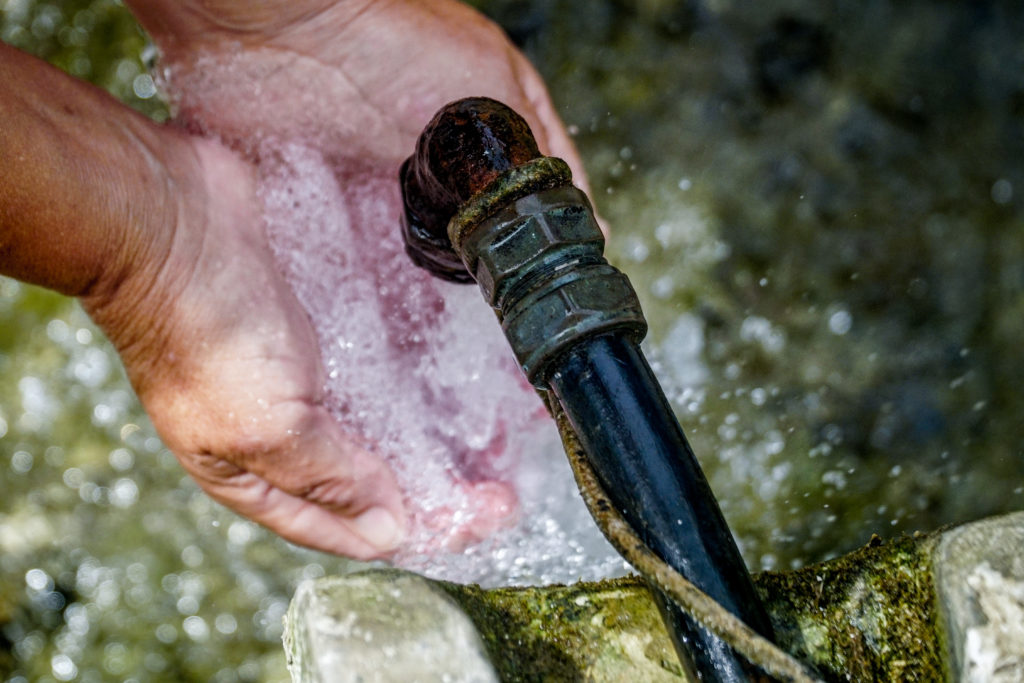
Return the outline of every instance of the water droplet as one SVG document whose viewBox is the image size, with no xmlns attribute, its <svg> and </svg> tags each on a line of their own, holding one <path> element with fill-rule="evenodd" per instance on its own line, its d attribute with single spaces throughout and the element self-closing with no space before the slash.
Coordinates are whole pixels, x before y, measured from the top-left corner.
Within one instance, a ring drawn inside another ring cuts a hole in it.
<svg viewBox="0 0 1024 683">
<path fill-rule="evenodd" d="M 133 79 L 132 88 L 135 95 L 141 99 L 149 99 L 156 95 L 157 91 L 153 78 L 148 74 L 140 74 Z"/>
<path fill-rule="evenodd" d="M 1000 205 L 1007 205 L 1013 200 L 1013 188 L 1012 183 L 1007 179 L 1003 178 L 998 180 L 992 185 L 991 192 L 991 196 L 994 202 Z"/>
<path fill-rule="evenodd" d="M 109 453 L 108 460 L 112 468 L 119 472 L 123 472 L 132 468 L 134 461 L 134 456 L 131 451 L 125 448 L 118 448 Z M 122 433 L 125 431 L 122 428 Z"/>
<path fill-rule="evenodd" d="M 232 635 L 237 629 L 237 621 L 233 615 L 226 613 L 222 613 L 215 618 L 214 625 L 216 630 L 220 633 L 226 635 Z"/>
<path fill-rule="evenodd" d="M 45 591 L 52 590 L 53 586 L 53 581 L 49 575 L 43 570 L 38 568 L 34 568 L 27 571 L 25 575 L 25 581 L 27 586 L 34 591 Z"/>
<path fill-rule="evenodd" d="M 852 316 L 846 309 L 839 309 L 830 315 L 828 323 L 830 331 L 836 335 L 844 335 L 849 332 L 852 326 Z"/>
<path fill-rule="evenodd" d="M 34 459 L 31 453 L 24 451 L 16 451 L 11 457 L 10 466 L 13 471 L 19 474 L 24 474 L 30 471 L 33 465 Z"/>
<path fill-rule="evenodd" d="M 174 643 L 177 639 L 178 634 L 176 628 L 170 624 L 165 623 L 158 626 L 155 631 L 155 635 L 157 639 L 166 644 Z"/>
<path fill-rule="evenodd" d="M 651 292 L 656 298 L 663 299 L 669 299 L 675 291 L 675 283 L 671 275 L 666 274 L 656 279 L 651 286 Z"/>
<path fill-rule="evenodd" d="M 51 659 L 51 668 L 54 678 L 60 681 L 71 681 L 77 676 L 78 672 L 77 666 L 71 658 L 65 654 L 56 654 Z"/>
</svg>

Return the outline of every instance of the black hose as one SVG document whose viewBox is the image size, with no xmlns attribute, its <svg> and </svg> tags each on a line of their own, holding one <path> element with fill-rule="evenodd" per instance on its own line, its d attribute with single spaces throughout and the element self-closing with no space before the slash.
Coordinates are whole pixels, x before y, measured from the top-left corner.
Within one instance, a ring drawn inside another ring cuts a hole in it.
<svg viewBox="0 0 1024 683">
<path fill-rule="evenodd" d="M 732 613 L 767 638 L 773 638 L 771 625 L 724 519 L 696 459 L 648 363 L 635 344 L 622 335 L 606 334 L 587 339 L 553 361 L 548 383 L 569 420 L 602 487 L 621 515 L 651 550 Z M 754 674 L 726 645 L 702 628 L 659 590 L 654 593 L 677 649 L 690 652 L 696 672 L 705 676 L 711 671 L 721 681 L 748 681 Z"/>
</svg>

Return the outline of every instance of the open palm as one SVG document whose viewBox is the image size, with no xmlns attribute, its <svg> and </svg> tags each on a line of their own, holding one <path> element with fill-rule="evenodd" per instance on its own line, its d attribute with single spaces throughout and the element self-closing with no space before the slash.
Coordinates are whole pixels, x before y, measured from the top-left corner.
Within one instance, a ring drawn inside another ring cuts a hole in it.
<svg viewBox="0 0 1024 683">
<path fill-rule="evenodd" d="M 155 190 L 162 199 L 145 220 L 163 237 L 133 251 L 143 258 L 119 286 L 83 296 L 86 307 L 118 347 L 137 392 L 165 441 L 208 494 L 299 544 L 362 558 L 385 556 L 399 545 L 410 516 L 401 491 L 371 441 L 389 437 L 372 429 L 352 430 L 337 416 L 357 413 L 370 395 L 325 396 L 325 376 L 347 368 L 325 368 L 322 350 L 329 340 L 309 322 L 320 304 L 339 298 L 352 302 L 344 315 L 358 317 L 361 307 L 387 308 L 381 345 L 413 359 L 445 297 L 423 274 L 396 266 L 394 242 L 376 242 L 398 217 L 397 169 L 430 116 L 446 102 L 473 94 L 503 100 L 527 116 L 543 149 L 579 165 L 538 76 L 495 26 L 468 8 L 448 0 L 396 2 L 308 1 L 243 3 L 210 0 L 129 2 L 162 51 L 161 68 L 186 134 L 160 128 L 152 163 L 167 165 L 166 182 Z M 317 283 L 295 289 L 304 264 L 281 258 L 293 240 L 315 239 L 296 218 L 315 224 L 323 192 L 342 211 L 358 236 L 346 245 L 321 245 L 323 259 L 358 260 L 378 291 L 317 291 Z M 317 169 L 329 171 L 320 198 L 303 197 L 302 212 L 293 194 L 309 191 L 310 175 L 300 187 L 279 178 L 305 163 L 311 153 Z M 483 516 L 467 534 L 480 537 L 498 523 Z M 501 499 L 502 491 L 484 486 L 479 496 Z M 152 240 L 152 235 L 132 235 L 130 240 Z"/>
</svg>

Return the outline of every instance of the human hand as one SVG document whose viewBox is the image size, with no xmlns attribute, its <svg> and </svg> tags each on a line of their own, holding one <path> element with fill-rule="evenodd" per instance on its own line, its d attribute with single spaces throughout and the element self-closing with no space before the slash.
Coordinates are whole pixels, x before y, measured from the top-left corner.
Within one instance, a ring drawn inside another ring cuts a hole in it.
<svg viewBox="0 0 1024 683">
<path fill-rule="evenodd" d="M 299 544 L 361 558 L 384 556 L 399 543 L 408 518 L 399 488 L 365 433 L 356 433 L 328 410 L 321 341 L 280 270 L 263 232 L 282 217 L 267 216 L 261 181 L 280 140 L 314 141 L 331 164 L 343 204 L 357 223 L 388 212 L 397 220 L 397 170 L 424 124 L 443 103 L 468 95 L 488 95 L 512 105 L 528 118 L 544 151 L 566 158 L 578 171 L 579 163 L 534 71 L 494 26 L 464 6 L 445 0 L 425 2 L 264 2 L 255 7 L 221 2 L 140 2 L 129 3 L 161 48 L 182 123 L 197 137 L 141 123 L 109 102 L 95 102 L 96 115 L 117 123 L 129 118 L 128 166 L 110 149 L 86 150 L 125 171 L 106 190 L 109 200 L 73 218 L 119 228 L 122 233 L 107 240 L 117 268 L 101 257 L 90 267 L 101 272 L 70 282 L 41 281 L 81 297 L 85 307 L 117 346 L 135 388 L 164 440 L 209 495 Z M 387 272 L 393 261 L 357 254 L 385 276 L 413 286 L 411 294 L 355 304 L 405 310 L 410 295 L 428 303 L 439 297 L 431 287 L 402 272 Z M 398 330 L 389 327 L 390 345 L 413 354 L 426 321 L 408 321 Z M 500 523 L 502 502 L 467 528 L 467 538 L 480 538 Z M 482 506 L 504 494 L 485 483 L 478 491 Z M 367 229 L 397 231 L 394 224 L 375 223 Z M 215 135 L 239 154 L 203 137 Z"/>
</svg>

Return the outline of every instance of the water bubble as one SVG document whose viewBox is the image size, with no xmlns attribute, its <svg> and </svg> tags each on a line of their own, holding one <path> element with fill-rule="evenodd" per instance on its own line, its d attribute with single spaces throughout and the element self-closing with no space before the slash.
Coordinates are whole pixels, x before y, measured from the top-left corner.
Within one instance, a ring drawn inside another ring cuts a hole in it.
<svg viewBox="0 0 1024 683">
<path fill-rule="evenodd" d="M 635 235 L 631 235 L 626 238 L 623 250 L 627 258 L 636 263 L 642 263 L 649 257 L 650 250 L 646 242 L 641 238 Z"/>
<path fill-rule="evenodd" d="M 191 568 L 198 567 L 204 561 L 204 553 L 197 545 L 189 545 L 182 550 L 181 555 L 182 562 L 187 566 Z"/>
<path fill-rule="evenodd" d="M 54 584 L 52 578 L 43 570 L 38 568 L 34 568 L 27 571 L 25 577 L 25 582 L 28 587 L 35 591 L 43 591 L 52 590 Z"/>
<path fill-rule="evenodd" d="M 134 455 L 128 449 L 122 448 L 117 448 L 109 453 L 108 460 L 112 468 L 120 472 L 131 469 L 134 463 Z M 122 434 L 125 432 L 122 427 Z"/>
<path fill-rule="evenodd" d="M 41 379 L 31 376 L 25 376 L 20 379 L 18 383 L 23 409 L 27 415 L 34 416 L 43 421 L 48 421 L 56 415 L 60 407 L 59 403 L 49 393 L 46 385 Z"/>
<path fill-rule="evenodd" d="M 96 387 L 103 383 L 108 377 L 111 367 L 109 356 L 103 349 L 96 347 L 91 347 L 82 354 L 72 366 L 72 373 L 75 379 L 89 387 Z"/>
<path fill-rule="evenodd" d="M 176 608 L 179 613 L 183 615 L 193 615 L 198 611 L 199 607 L 198 601 L 194 596 L 187 595 L 180 598 L 176 603 Z"/>
<path fill-rule="evenodd" d="M 140 74 L 134 78 L 132 85 L 133 91 L 138 98 L 142 99 L 149 99 L 156 95 L 157 91 L 153 78 L 148 74 Z"/>
<path fill-rule="evenodd" d="M 90 344 L 93 339 L 93 335 L 90 329 L 82 327 L 75 332 L 75 338 L 78 343 L 84 346 Z"/>
<path fill-rule="evenodd" d="M 678 184 L 678 188 L 684 192 L 690 190 L 692 187 L 692 182 L 689 178 L 685 177 L 679 180 Z"/>
<path fill-rule="evenodd" d="M 130 587 L 125 594 L 125 602 L 130 607 L 136 608 L 151 605 L 154 592 L 148 584 L 138 584 Z"/>
<path fill-rule="evenodd" d="M 662 299 L 666 299 L 672 296 L 675 291 L 675 283 L 672 275 L 666 274 L 656 279 L 651 286 L 651 293 L 657 298 Z"/>
<path fill-rule="evenodd" d="M 233 615 L 226 613 L 222 613 L 217 616 L 214 621 L 215 629 L 220 633 L 224 635 L 232 635 L 237 629 L 237 621 Z"/>
<path fill-rule="evenodd" d="M 656 240 L 660 243 L 663 248 L 669 248 L 676 240 L 678 233 L 678 225 L 675 223 L 666 222 L 660 224 L 655 228 L 654 233 Z"/>
<path fill-rule="evenodd" d="M 844 489 L 847 483 L 846 475 L 842 471 L 836 470 L 829 470 L 822 475 L 822 482 L 835 487 L 836 489 L 840 490 Z"/>
<path fill-rule="evenodd" d="M 785 447 L 785 440 L 782 435 L 778 430 L 770 430 L 766 435 L 764 442 L 764 448 L 767 455 L 776 455 L 782 452 Z M 782 463 L 774 468 L 772 472 L 773 478 L 779 480 L 787 475 L 790 467 L 789 463 Z"/>
<path fill-rule="evenodd" d="M 836 335 L 844 335 L 849 332 L 852 326 L 852 316 L 846 309 L 839 309 L 830 315 L 828 323 L 830 331 Z"/>
<path fill-rule="evenodd" d="M 99 426 L 107 425 L 113 422 L 116 417 L 117 413 L 114 408 L 106 404 L 100 403 L 95 406 L 93 410 L 93 423 Z"/>
<path fill-rule="evenodd" d="M 58 319 L 54 319 L 49 322 L 46 327 L 46 332 L 49 339 L 57 344 L 65 341 L 70 338 L 70 329 L 65 321 Z"/>
<path fill-rule="evenodd" d="M 232 523 L 228 529 L 228 540 L 230 544 L 240 546 L 248 544 L 252 538 L 254 529 L 251 524 L 244 521 L 239 520 Z"/>
<path fill-rule="evenodd" d="M 54 678 L 60 681 L 72 681 L 78 674 L 78 668 L 72 659 L 65 654 L 61 653 L 53 656 L 51 659 L 51 668 Z"/>
<path fill-rule="evenodd" d="M 842 428 L 834 423 L 830 423 L 823 428 L 822 434 L 826 441 L 833 445 L 839 445 L 843 442 L 844 436 Z"/>
<path fill-rule="evenodd" d="M 139 490 L 135 481 L 129 478 L 119 478 L 110 489 L 110 501 L 115 507 L 126 508 L 133 506 L 138 500 L 139 496 Z"/>
<path fill-rule="evenodd" d="M 124 673 L 128 666 L 128 651 L 124 643 L 108 643 L 104 649 L 104 654 L 103 667 L 110 673 L 115 675 Z"/>
<path fill-rule="evenodd" d="M 62 23 L 63 18 L 59 9 L 51 5 L 41 5 L 31 24 L 31 31 L 34 37 L 40 40 L 44 40 L 50 37 L 55 31 L 57 26 Z"/>
<path fill-rule="evenodd" d="M 163 643 L 168 644 L 174 643 L 177 639 L 178 635 L 177 630 L 173 625 L 165 623 L 158 626 L 155 631 L 155 635 L 158 640 Z"/>
<path fill-rule="evenodd" d="M 75 602 L 68 606 L 63 615 L 66 628 L 72 633 L 78 636 L 82 636 L 86 635 L 90 627 L 90 620 L 87 608 L 80 603 Z"/>
<path fill-rule="evenodd" d="M 93 599 L 96 605 L 104 609 L 108 609 L 113 607 L 119 602 L 121 591 L 119 582 L 111 578 L 104 578 L 98 585 L 93 595 Z"/>
<path fill-rule="evenodd" d="M 1007 179 L 1001 178 L 992 185 L 991 192 L 991 196 L 994 202 L 1000 205 L 1007 205 L 1013 200 L 1013 187 L 1011 182 Z"/>
<path fill-rule="evenodd" d="M 83 78 L 85 78 L 89 76 L 92 70 L 92 61 L 83 53 L 78 53 L 72 60 L 68 69 L 71 74 Z"/>
<path fill-rule="evenodd" d="M 675 322 L 660 347 L 661 355 L 679 383 L 687 388 L 704 384 L 710 375 L 702 356 L 705 343 L 705 332 L 703 320 L 695 314 L 683 313 Z"/>
<path fill-rule="evenodd" d="M 24 451 L 16 451 L 11 457 L 10 466 L 13 471 L 19 474 L 24 474 L 30 471 L 33 465 L 34 459 L 31 453 Z"/>
<path fill-rule="evenodd" d="M 739 337 L 744 341 L 750 342 L 755 341 L 761 344 L 765 351 L 776 353 L 782 350 L 785 346 L 785 336 L 781 328 L 774 327 L 771 322 L 761 316 L 747 316 L 740 325 Z"/>
</svg>

